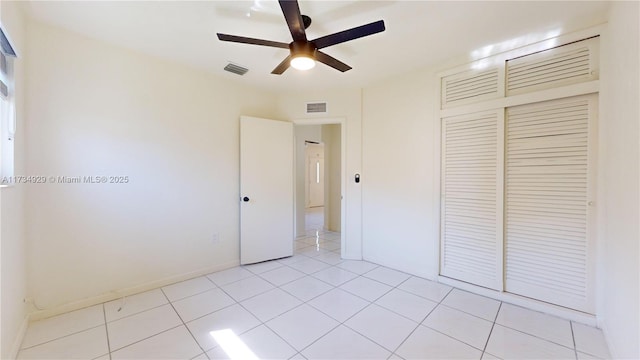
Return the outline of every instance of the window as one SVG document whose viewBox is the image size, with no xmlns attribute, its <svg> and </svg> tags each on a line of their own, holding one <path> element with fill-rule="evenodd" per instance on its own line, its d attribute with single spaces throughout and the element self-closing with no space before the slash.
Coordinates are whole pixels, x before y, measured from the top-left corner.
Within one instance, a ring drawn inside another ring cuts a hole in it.
<svg viewBox="0 0 640 360">
<path fill-rule="evenodd" d="M 13 182 L 9 180 L 14 174 L 14 147 L 16 128 L 15 93 L 14 64 L 15 53 L 5 33 L 4 29 L 0 29 L 0 123 L 0 175 L 3 180 L 3 185 L 8 185 Z"/>
</svg>

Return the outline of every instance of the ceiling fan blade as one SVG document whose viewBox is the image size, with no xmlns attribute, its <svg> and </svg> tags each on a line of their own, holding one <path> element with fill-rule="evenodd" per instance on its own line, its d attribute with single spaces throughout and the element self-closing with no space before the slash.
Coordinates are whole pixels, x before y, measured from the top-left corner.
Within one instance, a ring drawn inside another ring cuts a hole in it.
<svg viewBox="0 0 640 360">
<path fill-rule="evenodd" d="M 280 75 L 286 71 L 289 67 L 290 65 L 291 55 L 289 55 L 270 73 Z"/>
<path fill-rule="evenodd" d="M 383 19 L 375 22 L 364 25 L 329 35 L 321 37 L 312 41 L 316 46 L 319 49 L 334 45 L 359 38 L 367 36 L 384 31 L 385 27 Z"/>
<path fill-rule="evenodd" d="M 307 41 L 304 24 L 302 18 L 297 0 L 279 0 L 279 3 L 292 36 L 294 41 Z"/>
<path fill-rule="evenodd" d="M 222 34 L 218 33 L 217 35 L 219 40 L 224 41 L 257 45 L 289 49 L 289 44 L 278 42 L 266 40 L 244 37 L 232 35 Z"/>
<path fill-rule="evenodd" d="M 345 72 L 353 68 L 350 66 L 330 56 L 325 53 L 320 51 L 316 51 L 315 54 L 315 58 L 316 60 L 325 64 L 342 72 Z"/>
</svg>

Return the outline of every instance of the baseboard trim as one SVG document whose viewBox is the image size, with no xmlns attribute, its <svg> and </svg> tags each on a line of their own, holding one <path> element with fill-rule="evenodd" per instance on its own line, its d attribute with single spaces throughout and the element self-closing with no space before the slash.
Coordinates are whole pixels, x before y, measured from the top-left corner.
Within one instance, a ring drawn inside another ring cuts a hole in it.
<svg viewBox="0 0 640 360">
<path fill-rule="evenodd" d="M 73 302 L 47 309 L 39 310 L 31 313 L 28 320 L 33 321 L 44 319 L 54 316 L 73 311 L 115 300 L 124 297 L 166 286 L 175 283 L 223 270 L 240 265 L 239 261 L 232 261 L 218 265 L 153 281 L 138 285 L 122 289 L 111 291 L 107 293 Z"/>
<path fill-rule="evenodd" d="M 16 359 L 22 343 L 24 339 L 26 332 L 30 319 L 30 314 L 26 314 L 24 318 L 15 339 L 9 355 L 9 359 Z"/>
<path fill-rule="evenodd" d="M 603 318 L 598 318 L 598 327 L 602 330 L 605 340 L 605 342 L 609 350 L 609 352 L 612 357 L 612 359 L 618 359 L 619 357 L 614 356 L 614 349 L 612 349 L 611 344 L 609 340 L 609 332 L 608 327 L 606 323 Z"/>
</svg>

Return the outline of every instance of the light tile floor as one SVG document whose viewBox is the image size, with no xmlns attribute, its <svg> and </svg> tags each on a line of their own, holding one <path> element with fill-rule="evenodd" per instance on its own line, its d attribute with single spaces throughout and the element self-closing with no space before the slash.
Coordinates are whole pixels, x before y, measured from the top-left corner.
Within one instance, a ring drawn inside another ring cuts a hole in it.
<svg viewBox="0 0 640 360">
<path fill-rule="evenodd" d="M 487 298 L 367 262 L 340 259 L 339 234 L 314 230 L 296 241 L 296 251 L 293 257 L 229 269 L 114 301 L 35 322 L 29 326 L 18 359 L 25 359 L 333 359 L 585 359 L 610 357 L 602 332 L 597 329 Z"/>
<path fill-rule="evenodd" d="M 324 206 L 319 207 L 305 208 L 305 230 L 311 231 L 318 230 L 323 230 L 324 224 Z"/>
</svg>

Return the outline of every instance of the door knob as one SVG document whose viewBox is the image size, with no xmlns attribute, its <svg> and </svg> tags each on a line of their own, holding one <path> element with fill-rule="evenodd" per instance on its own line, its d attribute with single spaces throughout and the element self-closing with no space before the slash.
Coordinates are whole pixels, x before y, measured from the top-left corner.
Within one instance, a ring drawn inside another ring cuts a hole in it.
<svg viewBox="0 0 640 360">
<path fill-rule="evenodd" d="M 245 196 L 242 200 L 245 202 L 249 202 L 250 198 Z"/>
</svg>

